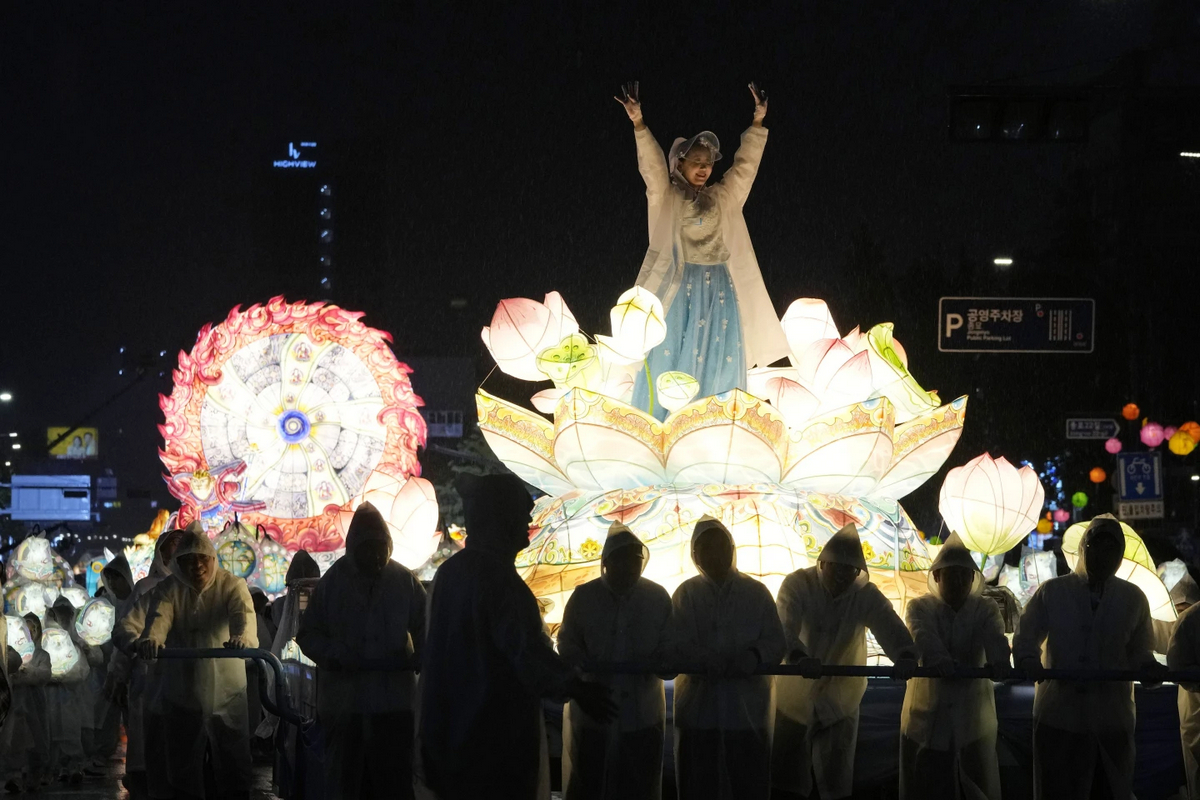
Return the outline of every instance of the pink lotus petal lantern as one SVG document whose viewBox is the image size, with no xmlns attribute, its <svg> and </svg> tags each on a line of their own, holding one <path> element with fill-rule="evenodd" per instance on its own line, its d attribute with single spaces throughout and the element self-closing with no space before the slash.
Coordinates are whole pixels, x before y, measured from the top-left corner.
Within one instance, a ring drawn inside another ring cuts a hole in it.
<svg viewBox="0 0 1200 800">
<path fill-rule="evenodd" d="M 393 540 L 392 559 L 411 569 L 418 569 L 436 552 L 440 539 L 436 529 L 439 511 L 433 486 L 427 479 L 413 476 L 404 481 L 375 470 L 368 479 L 362 492 L 350 501 L 348 510 L 344 508 L 337 513 L 337 525 L 344 540 L 355 510 L 364 502 L 369 502 L 379 510 L 387 523 Z"/>
<path fill-rule="evenodd" d="M 1067 509 L 1060 508 L 1053 511 L 1052 516 L 1055 523 L 1064 524 L 1071 520 L 1071 514 Z"/>
<path fill-rule="evenodd" d="M 1122 443 L 1119 439 L 1114 437 L 1107 440 L 1104 445 L 1105 450 L 1110 454 L 1116 455 L 1122 451 L 1123 447 Z"/>
<path fill-rule="evenodd" d="M 1148 422 L 1141 428 L 1140 435 L 1140 439 L 1142 443 L 1149 447 L 1154 448 L 1162 444 L 1165 438 L 1163 426 L 1155 422 Z"/>
<path fill-rule="evenodd" d="M 1169 440 L 1179 429 L 1175 426 L 1165 426 L 1163 430 L 1163 434 L 1164 440 Z"/>
</svg>

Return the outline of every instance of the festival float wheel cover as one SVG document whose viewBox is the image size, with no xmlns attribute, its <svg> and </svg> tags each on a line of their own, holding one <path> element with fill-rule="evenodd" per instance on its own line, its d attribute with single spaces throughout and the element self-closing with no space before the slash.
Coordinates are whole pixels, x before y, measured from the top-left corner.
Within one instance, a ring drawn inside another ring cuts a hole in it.
<svg viewBox="0 0 1200 800">
<path fill-rule="evenodd" d="M 426 430 L 408 375 L 412 371 L 396 359 L 389 346 L 392 337 L 359 321 L 362 314 L 322 303 L 287 302 L 278 296 L 264 305 L 233 309 L 222 323 L 201 328 L 191 353 L 180 353 L 172 395 L 159 397 L 165 420 L 160 429 L 166 442 L 160 453 L 170 491 L 182 504 L 179 525 L 201 517 L 209 528 L 222 526 L 236 515 L 248 527 L 262 525 L 271 537 L 289 550 L 331 551 L 344 546 L 335 515 L 361 492 L 372 471 L 391 475 L 401 482 L 420 471 L 415 450 L 425 442 Z"/>
</svg>

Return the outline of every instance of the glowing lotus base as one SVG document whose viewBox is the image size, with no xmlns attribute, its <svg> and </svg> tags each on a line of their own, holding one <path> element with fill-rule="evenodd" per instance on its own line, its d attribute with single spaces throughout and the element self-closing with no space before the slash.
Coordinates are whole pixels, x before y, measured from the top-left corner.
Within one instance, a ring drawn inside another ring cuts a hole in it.
<svg viewBox="0 0 1200 800">
<path fill-rule="evenodd" d="M 775 593 L 788 573 L 811 564 L 828 538 L 849 521 L 858 526 L 872 579 L 898 607 L 927 591 L 928 550 L 898 501 L 938 471 L 960 438 L 966 410 L 965 396 L 943 405 L 935 392 L 923 390 L 909 372 L 907 356 L 887 323 L 841 336 L 824 302 L 813 299 L 796 300 L 780 322 L 792 351 L 792 367 L 751 369 L 746 387 L 698 398 L 699 381 L 683 372 L 655 375 L 655 389 L 670 415 L 663 421 L 630 404 L 634 377 L 645 369 L 644 354 L 666 335 L 661 302 L 642 288 L 624 292 L 611 314 L 612 335 L 585 336 L 559 294 L 549 293 L 544 304 L 523 298 L 502 301 L 482 338 L 502 372 L 526 380 L 549 379 L 555 384 L 530 398 L 540 415 L 481 390 L 476 396 L 480 429 L 495 455 L 519 477 L 549 494 L 534 507 L 531 546 L 518 556 L 517 566 L 537 597 L 552 602 L 546 621 L 557 624 L 574 587 L 599 575 L 602 544 L 612 521 L 626 523 L 651 549 L 646 576 L 671 591 L 696 572 L 689 549 L 694 522 L 706 514 L 722 520 L 734 536 L 739 570 L 764 582 Z"/>
<path fill-rule="evenodd" d="M 774 484 L 666 484 L 601 492 L 575 491 L 539 500 L 534 510 L 532 544 L 517 557 L 517 566 L 535 594 L 554 603 L 545 617 L 552 628 L 561 620 L 566 601 L 576 586 L 600 575 L 600 552 L 609 527 L 615 521 L 629 526 L 649 547 L 650 559 L 644 575 L 672 592 L 681 582 L 696 574 L 689 550 L 694 523 L 706 514 L 722 520 L 734 537 L 739 571 L 762 581 L 775 594 L 786 574 L 811 565 L 830 536 L 850 521 L 858 526 L 873 580 L 896 603 L 924 593 L 930 557 L 911 520 L 898 503 L 807 491 Z"/>
</svg>

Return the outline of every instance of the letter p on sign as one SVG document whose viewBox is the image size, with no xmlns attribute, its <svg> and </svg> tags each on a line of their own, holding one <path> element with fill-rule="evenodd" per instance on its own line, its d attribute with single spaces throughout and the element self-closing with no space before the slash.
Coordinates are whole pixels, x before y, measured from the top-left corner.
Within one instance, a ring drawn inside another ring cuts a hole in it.
<svg viewBox="0 0 1200 800">
<path fill-rule="evenodd" d="M 945 327 L 944 338 L 949 338 L 953 332 L 963 326 L 963 318 L 961 314 L 953 313 L 947 313 L 945 317 Z"/>
</svg>

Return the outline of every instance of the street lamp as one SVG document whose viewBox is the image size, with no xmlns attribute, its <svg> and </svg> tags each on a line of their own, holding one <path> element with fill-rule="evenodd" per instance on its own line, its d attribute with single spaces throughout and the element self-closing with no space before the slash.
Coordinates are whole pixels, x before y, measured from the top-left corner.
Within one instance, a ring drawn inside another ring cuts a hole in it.
<svg viewBox="0 0 1200 800">
<path fill-rule="evenodd" d="M 1179 153 L 1180 157 L 1200 159 L 1200 152 L 1183 151 Z"/>
<path fill-rule="evenodd" d="M 15 450 L 19 450 L 22 448 L 21 447 L 20 443 L 14 443 L 11 445 L 11 449 L 15 451 Z"/>
<path fill-rule="evenodd" d="M 13 395 L 9 392 L 5 391 L 0 393 L 0 402 L 11 402 Z"/>
<path fill-rule="evenodd" d="M 1013 259 L 1009 257 L 998 257 L 993 259 L 993 264 L 998 267 L 1010 267 L 1013 263 Z"/>
</svg>

